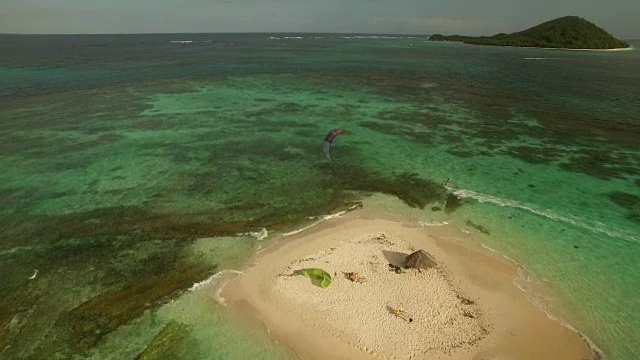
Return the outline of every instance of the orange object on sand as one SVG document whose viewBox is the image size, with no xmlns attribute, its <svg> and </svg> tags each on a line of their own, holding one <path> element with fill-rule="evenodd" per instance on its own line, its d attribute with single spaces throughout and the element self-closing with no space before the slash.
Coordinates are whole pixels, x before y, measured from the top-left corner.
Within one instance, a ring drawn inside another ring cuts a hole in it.
<svg viewBox="0 0 640 360">
<path fill-rule="evenodd" d="M 357 273 L 355 272 L 353 272 L 349 274 L 349 277 L 352 281 L 353 282 L 363 283 L 366 279 L 367 278 L 362 277 Z"/>
</svg>

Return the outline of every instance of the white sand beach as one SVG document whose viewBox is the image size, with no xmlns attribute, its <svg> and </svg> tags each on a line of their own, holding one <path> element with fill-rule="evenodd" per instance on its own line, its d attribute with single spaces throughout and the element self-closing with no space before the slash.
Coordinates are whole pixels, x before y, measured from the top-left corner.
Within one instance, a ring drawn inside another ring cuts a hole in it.
<svg viewBox="0 0 640 360">
<path fill-rule="evenodd" d="M 584 48 L 586 49 L 566 48 L 542 48 L 540 49 L 555 50 L 560 50 L 581 51 L 585 51 L 606 52 L 612 52 L 627 51 L 632 50 L 635 48 L 632 46 L 624 48 L 597 49 L 590 49 Z M 534 48 L 536 47 L 531 47 Z"/>
<path fill-rule="evenodd" d="M 339 219 L 334 219 L 279 242 L 255 258 L 251 268 L 230 283 L 223 292 L 231 312 L 250 313 L 264 322 L 274 340 L 292 349 L 303 359 L 569 359 L 594 359 L 594 354 L 580 336 L 549 317 L 527 300 L 527 296 L 514 285 L 514 279 L 518 276 L 516 267 L 500 256 L 459 237 L 464 235 L 457 229 L 448 226 L 425 228 L 390 220 L 364 211 L 357 211 Z M 388 264 L 403 266 L 405 256 L 416 250 L 424 250 L 435 258 L 437 265 L 426 270 L 406 269 L 404 273 L 396 273 Z M 320 268 L 328 272 L 333 279 L 329 287 L 323 288 L 295 271 L 307 268 Z M 366 278 L 361 284 L 348 278 L 350 271 Z M 395 315 L 398 306 L 406 313 L 402 318 Z"/>
</svg>

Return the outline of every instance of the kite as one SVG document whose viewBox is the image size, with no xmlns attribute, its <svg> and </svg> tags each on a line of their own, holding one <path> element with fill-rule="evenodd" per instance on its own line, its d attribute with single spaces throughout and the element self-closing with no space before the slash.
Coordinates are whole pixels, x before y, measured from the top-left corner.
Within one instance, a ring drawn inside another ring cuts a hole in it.
<svg viewBox="0 0 640 360">
<path fill-rule="evenodd" d="M 348 131 L 344 129 L 334 129 L 328 133 L 325 139 L 324 145 L 323 149 L 326 156 L 331 160 L 335 162 L 331 156 L 330 150 L 333 140 L 339 135 Z"/>
</svg>

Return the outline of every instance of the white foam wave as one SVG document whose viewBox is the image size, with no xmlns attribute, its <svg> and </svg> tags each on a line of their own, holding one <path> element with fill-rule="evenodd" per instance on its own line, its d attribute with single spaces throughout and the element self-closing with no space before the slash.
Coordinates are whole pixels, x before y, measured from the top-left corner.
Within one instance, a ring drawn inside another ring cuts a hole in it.
<svg viewBox="0 0 640 360">
<path fill-rule="evenodd" d="M 211 40 L 199 40 L 195 41 L 191 40 L 170 40 L 169 43 L 187 44 L 198 43 L 210 43 L 213 41 Z"/>
<path fill-rule="evenodd" d="M 559 322 L 561 325 L 578 334 L 597 355 L 597 359 L 602 360 L 606 359 L 606 356 L 603 350 L 598 347 L 590 338 L 563 319 L 558 317 L 553 316 L 548 310 L 542 309 L 545 313 L 549 319 Z"/>
<path fill-rule="evenodd" d="M 269 249 L 270 247 L 263 248 L 260 244 L 256 250 L 255 254 L 258 255 L 263 252 Z"/>
<path fill-rule="evenodd" d="M 524 60 L 565 60 L 569 58 L 557 57 L 525 57 Z"/>
<path fill-rule="evenodd" d="M 6 255 L 14 253 L 18 251 L 29 250 L 35 248 L 35 246 L 18 246 L 16 247 L 3 250 L 0 251 L 0 255 Z"/>
<path fill-rule="evenodd" d="M 319 220 L 307 226 L 294 230 L 293 231 L 282 234 L 282 236 L 289 236 L 294 235 L 309 229 L 317 225 L 323 221 L 324 220 Z"/>
<path fill-rule="evenodd" d="M 363 206 L 360 204 L 355 204 L 346 209 L 333 214 L 314 216 L 310 216 L 306 218 L 311 220 L 316 219 L 319 220 L 311 224 L 296 230 L 282 234 L 282 236 L 289 236 L 294 235 L 309 229 L 319 224 L 323 221 L 328 220 L 339 217 L 349 212 Z"/>
<path fill-rule="evenodd" d="M 441 222 L 422 222 L 422 221 L 418 223 L 422 226 L 430 226 L 428 227 L 441 226 L 448 225 L 449 223 L 445 221 Z"/>
<path fill-rule="evenodd" d="M 541 210 L 535 208 L 531 205 L 519 202 L 514 200 L 504 199 L 485 194 L 478 193 L 470 190 L 463 189 L 459 189 L 452 192 L 457 196 L 461 198 L 469 198 L 474 199 L 482 203 L 491 203 L 496 205 L 523 209 L 536 214 L 556 221 L 560 221 L 584 228 L 597 233 L 603 233 L 609 236 L 636 243 L 640 242 L 640 237 L 628 234 L 621 230 L 617 229 L 613 229 L 604 224 L 598 222 L 591 224 L 575 216 L 565 216 L 557 214 L 549 209 Z"/>
<path fill-rule="evenodd" d="M 233 277 L 244 273 L 242 271 L 234 270 L 222 270 L 209 278 L 199 283 L 195 283 L 189 290 L 194 291 L 204 285 L 211 284 L 215 290 L 214 297 L 217 302 L 225 307 L 226 305 L 225 299 L 220 295 L 225 286 Z"/>
<path fill-rule="evenodd" d="M 562 318 L 554 315 L 551 312 L 549 304 L 552 298 L 547 298 L 535 293 L 529 288 L 532 281 L 531 277 L 528 272 L 524 268 L 518 267 L 517 272 L 518 276 L 513 280 L 513 284 L 524 293 L 527 297 L 538 309 L 542 310 L 549 319 L 559 322 L 561 325 L 578 334 L 597 355 L 597 359 L 606 359 L 604 352 L 589 338 L 568 322 Z"/>
<path fill-rule="evenodd" d="M 372 35 L 355 35 L 353 36 L 344 36 L 341 38 L 346 39 L 396 39 L 401 38 L 403 37 L 392 36 Z"/>
<path fill-rule="evenodd" d="M 334 39 L 420 39 L 414 36 L 399 36 L 377 35 L 354 35 L 350 36 L 331 36 L 327 38 Z M 299 40 L 310 39 L 324 39 L 328 37 L 322 36 L 311 36 L 307 37 L 301 36 L 288 36 L 280 37 L 274 36 L 270 36 L 266 38 L 270 40 L 291 39 Z"/>
<path fill-rule="evenodd" d="M 254 237 L 258 240 L 262 240 L 268 237 L 268 232 L 266 228 L 263 228 L 259 231 L 255 232 L 251 232 L 241 233 L 237 234 L 237 236 L 250 236 Z"/>
<path fill-rule="evenodd" d="M 363 205 L 359 204 L 355 204 L 346 209 L 333 214 L 324 215 L 316 216 L 310 216 L 306 218 L 311 219 L 316 219 L 327 220 L 340 217 L 341 216 L 348 212 L 356 209 L 361 207 Z"/>
<path fill-rule="evenodd" d="M 504 258 L 515 264 L 517 263 L 512 259 L 505 255 L 490 247 L 486 245 L 482 244 L 480 244 L 483 248 L 492 252 L 499 255 Z"/>
<path fill-rule="evenodd" d="M 347 210 L 343 210 L 345 211 L 341 211 L 334 214 L 325 215 L 315 216 L 310 216 L 306 218 L 311 220 L 316 219 L 327 220 L 339 217 L 347 212 Z"/>
</svg>

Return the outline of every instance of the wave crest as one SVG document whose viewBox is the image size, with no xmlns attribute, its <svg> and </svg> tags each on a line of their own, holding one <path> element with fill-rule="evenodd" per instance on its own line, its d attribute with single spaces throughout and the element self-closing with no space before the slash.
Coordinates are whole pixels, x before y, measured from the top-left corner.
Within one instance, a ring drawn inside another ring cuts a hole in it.
<svg viewBox="0 0 640 360">
<path fill-rule="evenodd" d="M 592 223 L 574 216 L 565 216 L 555 213 L 549 209 L 541 210 L 536 208 L 532 205 L 513 200 L 505 199 L 464 189 L 458 189 L 452 193 L 461 198 L 470 198 L 482 203 L 491 203 L 497 205 L 522 209 L 538 215 L 543 216 L 552 220 L 568 223 L 591 231 L 597 233 L 602 233 L 610 236 L 616 238 L 631 242 L 640 243 L 640 237 L 628 234 L 624 230 L 614 229 L 607 226 L 601 223 Z"/>
<path fill-rule="evenodd" d="M 243 273 L 242 271 L 234 270 L 222 270 L 205 280 L 194 284 L 188 291 L 194 291 L 203 286 L 204 285 L 211 284 L 212 288 L 215 290 L 214 295 L 215 300 L 221 305 L 226 306 L 225 299 L 220 295 L 226 284 L 234 277 Z"/>
</svg>

